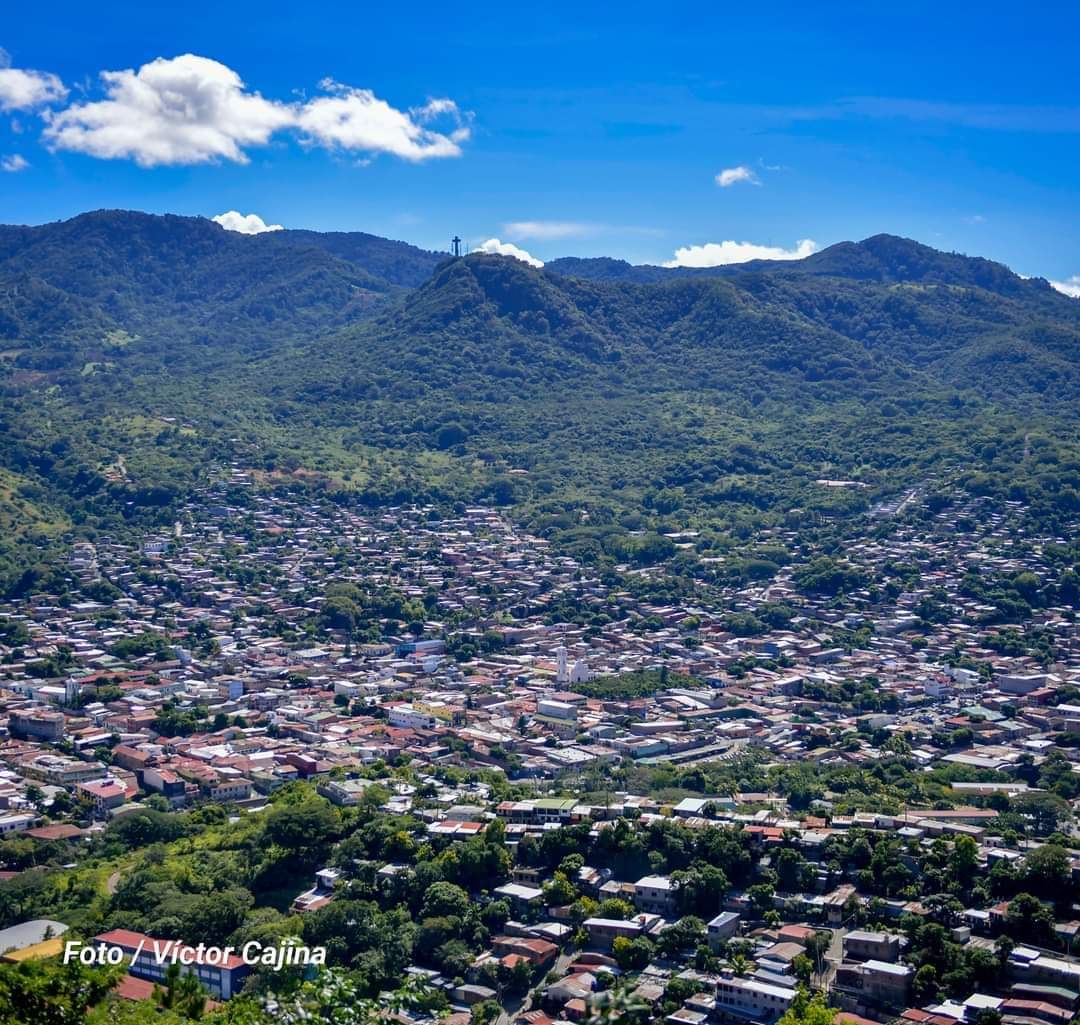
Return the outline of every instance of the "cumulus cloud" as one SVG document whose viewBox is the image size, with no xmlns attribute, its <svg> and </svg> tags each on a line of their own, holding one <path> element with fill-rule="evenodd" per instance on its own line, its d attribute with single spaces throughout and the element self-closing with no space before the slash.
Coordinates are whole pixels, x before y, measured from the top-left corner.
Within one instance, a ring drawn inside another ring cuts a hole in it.
<svg viewBox="0 0 1080 1025">
<path fill-rule="evenodd" d="M 735 167 L 723 169 L 715 177 L 715 184 L 723 189 L 741 183 L 760 185 L 761 183 L 754 171 L 745 165 L 740 165 Z"/>
<path fill-rule="evenodd" d="M 1051 286 L 1058 291 L 1070 297 L 1080 299 L 1080 275 L 1074 275 L 1063 281 L 1050 280 Z"/>
<path fill-rule="evenodd" d="M 598 226 L 586 223 L 567 221 L 520 221 L 506 223 L 503 227 L 506 234 L 513 237 L 543 240 L 557 240 L 582 236 L 596 231 Z"/>
<path fill-rule="evenodd" d="M 57 75 L 48 72 L 10 67 L 8 55 L 0 49 L 0 111 L 7 112 L 32 110 L 56 102 L 62 101 L 67 95 L 67 90 Z"/>
<path fill-rule="evenodd" d="M 16 173 L 27 169 L 30 165 L 28 161 L 19 154 L 13 154 L 0 157 L 0 171 L 11 173 Z"/>
<path fill-rule="evenodd" d="M 243 147 L 266 144 L 274 132 L 293 123 L 294 115 L 290 106 L 268 100 L 257 93 L 247 91 L 238 73 L 220 63 L 191 53 L 170 59 L 158 58 L 135 70 L 101 72 L 107 99 L 75 104 L 48 117 L 44 139 L 54 149 L 70 150 L 105 159 L 128 158 L 145 167 L 206 163 L 222 159 L 240 163 L 249 161 Z"/>
<path fill-rule="evenodd" d="M 258 214 L 243 215 L 237 211 L 231 210 L 210 218 L 227 230 L 250 235 L 268 232 L 283 230 L 283 226 L 279 224 L 267 224 Z"/>
<path fill-rule="evenodd" d="M 248 163 L 248 148 L 265 145 L 279 132 L 292 129 L 306 144 L 376 155 L 384 152 L 412 161 L 461 155 L 461 144 L 470 137 L 469 117 L 450 99 L 433 99 L 413 111 L 399 111 L 370 92 L 326 80 L 319 84 L 325 94 L 302 103 L 271 100 L 248 88 L 236 71 L 219 62 L 191 53 L 172 58 L 157 58 L 136 70 L 106 71 L 100 74 L 106 98 L 73 104 L 62 110 L 46 114 L 45 142 L 50 148 L 78 152 L 104 159 L 131 159 L 141 166 L 185 165 L 226 161 Z"/>
<path fill-rule="evenodd" d="M 370 153 L 388 153 L 410 161 L 421 161 L 433 158 L 461 156 L 461 144 L 470 137 L 470 127 L 454 102 L 444 98 L 429 100 L 424 106 L 405 112 L 396 109 L 369 90 L 349 87 L 328 79 L 319 84 L 328 94 L 312 100 L 298 108 L 296 122 L 306 141 L 326 147 Z M 432 123 L 446 121 L 449 127 L 440 132 Z"/>
<path fill-rule="evenodd" d="M 490 238 L 477 247 L 476 251 L 512 257 L 537 268 L 543 267 L 544 263 L 523 249 L 509 242 L 503 242 L 497 238 Z"/>
<path fill-rule="evenodd" d="M 794 249 L 727 240 L 720 243 L 709 243 L 678 248 L 673 259 L 664 263 L 665 267 L 690 267 L 703 268 L 741 263 L 753 260 L 791 260 L 802 259 L 818 251 L 817 243 L 809 239 L 798 240 Z"/>
</svg>

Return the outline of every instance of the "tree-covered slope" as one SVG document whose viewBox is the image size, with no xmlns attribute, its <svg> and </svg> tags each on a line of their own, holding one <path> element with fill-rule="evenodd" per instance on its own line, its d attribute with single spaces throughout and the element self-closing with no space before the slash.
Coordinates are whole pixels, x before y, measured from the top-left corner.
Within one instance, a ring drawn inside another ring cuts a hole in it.
<svg viewBox="0 0 1080 1025">
<path fill-rule="evenodd" d="M 979 289 L 1028 301 L 1059 316 L 1080 320 L 1080 311 L 1070 307 L 1067 298 L 1054 291 L 1046 280 L 1022 278 L 1004 265 L 983 258 L 943 252 L 914 241 L 882 233 L 858 242 L 841 242 L 799 260 L 759 260 L 706 268 L 636 265 L 610 258 L 560 258 L 546 264 L 548 273 L 591 280 L 648 283 L 693 278 L 734 277 L 744 279 L 752 275 L 767 275 L 772 278 L 829 277 L 882 284 L 937 285 Z"/>
<path fill-rule="evenodd" d="M 1048 463 L 1072 452 L 1080 332 L 1070 320 L 1056 321 L 1018 301 L 968 286 L 910 286 L 815 278 L 680 279 L 652 285 L 571 280 L 498 257 L 476 256 L 443 264 L 429 282 L 368 322 L 289 353 L 268 354 L 273 397 L 283 420 L 343 424 L 355 444 L 398 453 L 398 464 L 411 467 L 395 497 L 404 498 L 430 480 L 491 488 L 476 463 L 520 473 L 502 481 L 499 493 L 553 516 L 576 503 L 595 508 L 589 518 L 658 512 L 695 525 L 778 521 L 794 506 L 833 510 L 868 508 L 875 494 L 947 469 L 993 467 L 983 452 L 1001 452 L 1003 471 L 1023 477 L 1033 466 L 1017 466 L 1013 457 L 1033 430 L 1045 443 Z M 868 489 L 829 493 L 813 482 L 830 477 L 860 480 Z M 423 473 L 424 455 L 445 439 L 435 476 Z M 1076 484 L 1075 466 L 1051 490 Z"/>
<path fill-rule="evenodd" d="M 266 484 L 319 486 L 363 502 L 485 499 L 511 505 L 538 528 L 587 553 L 626 553 L 629 539 L 684 526 L 733 539 L 778 524 L 857 515 L 905 487 L 961 474 L 993 493 L 1024 492 L 1049 530 L 1074 508 L 1080 483 L 1076 460 L 1080 304 L 986 261 L 945 254 L 888 236 L 837 246 L 802 261 L 699 272 L 630 268 L 608 260 L 604 275 L 568 274 L 582 261 L 537 270 L 511 259 L 480 254 L 453 260 L 368 236 L 286 232 L 238 237 L 200 219 L 100 213 L 41 229 L 0 229 L 0 417 L 8 507 L 34 509 L 51 530 L 88 530 L 167 517 L 194 483 L 234 463 L 249 468 Z M 820 479 L 856 480 L 862 487 L 826 489 Z"/>
<path fill-rule="evenodd" d="M 865 400 L 905 390 L 950 389 L 990 393 L 1005 403 L 1034 402 L 1052 408 L 1077 400 L 1076 362 L 1080 349 L 1080 304 L 1061 295 L 1044 306 L 1042 289 L 1034 291 L 1035 301 L 966 284 L 874 282 L 831 276 L 748 274 L 730 278 L 680 277 L 650 284 L 567 278 L 499 257 L 475 256 L 442 264 L 430 281 L 368 322 L 314 348 L 337 365 L 361 364 L 372 353 L 379 362 L 423 348 L 424 388 L 456 381 L 548 384 L 573 371 L 581 379 L 614 378 L 637 390 L 685 384 L 781 397 L 797 403 L 855 396 Z"/>
<path fill-rule="evenodd" d="M 42 227 L 0 227 L 0 337 L 36 345 L 91 340 L 112 329 L 157 340 L 179 331 L 216 340 L 243 340 L 251 335 L 323 330 L 354 318 L 396 291 L 424 280 L 441 257 L 408 245 L 363 234 L 282 231 L 250 236 L 229 232 L 205 218 L 158 216 L 122 211 L 100 211 Z"/>
</svg>

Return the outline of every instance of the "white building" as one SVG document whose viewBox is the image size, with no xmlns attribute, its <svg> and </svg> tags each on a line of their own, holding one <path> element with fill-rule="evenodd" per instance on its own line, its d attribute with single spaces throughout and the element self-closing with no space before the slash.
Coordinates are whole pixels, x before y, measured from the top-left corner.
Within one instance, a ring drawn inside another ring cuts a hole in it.
<svg viewBox="0 0 1080 1025">
<path fill-rule="evenodd" d="M 13 813 L 0 816 L 0 836 L 22 832 L 34 826 L 39 819 L 36 815 L 28 813 Z"/>
<path fill-rule="evenodd" d="M 417 709 L 411 704 L 394 705 L 389 711 L 388 720 L 390 725 L 402 728 L 420 728 L 429 729 L 433 727 L 436 721 L 435 716 Z"/>
<path fill-rule="evenodd" d="M 796 994 L 795 990 L 746 978 L 722 976 L 717 980 L 716 993 L 717 1011 L 732 1010 L 739 1018 L 750 1018 L 756 1021 L 772 1022 L 783 1015 L 790 1007 Z"/>
<path fill-rule="evenodd" d="M 656 914 L 667 915 L 675 911 L 675 888 L 670 878 L 663 876 L 647 876 L 641 878 L 635 885 L 635 906 L 640 910 Z"/>
<path fill-rule="evenodd" d="M 577 719 L 577 707 L 571 704 L 553 699 L 540 699 L 537 703 L 537 715 L 544 717 L 558 719 L 571 722 Z"/>
</svg>

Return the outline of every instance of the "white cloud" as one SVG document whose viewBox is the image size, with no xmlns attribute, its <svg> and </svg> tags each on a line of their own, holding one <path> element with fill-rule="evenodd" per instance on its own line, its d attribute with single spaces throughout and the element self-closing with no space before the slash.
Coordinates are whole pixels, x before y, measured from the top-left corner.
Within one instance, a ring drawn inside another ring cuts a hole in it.
<svg viewBox="0 0 1080 1025">
<path fill-rule="evenodd" d="M 818 250 L 817 243 L 809 239 L 798 240 L 794 249 L 790 249 L 729 240 L 718 243 L 709 243 L 678 248 L 673 259 L 664 263 L 664 267 L 690 267 L 703 268 L 741 263 L 753 260 L 793 260 L 805 258 Z"/>
<path fill-rule="evenodd" d="M 601 226 L 581 222 L 559 221 L 522 221 L 503 224 L 504 232 L 513 237 L 543 240 L 557 240 L 586 235 L 599 230 Z"/>
<path fill-rule="evenodd" d="M 283 226 L 279 224 L 268 224 L 257 214 L 242 215 L 237 211 L 231 210 L 210 218 L 227 230 L 244 234 L 252 235 L 267 232 L 283 230 Z"/>
<path fill-rule="evenodd" d="M 16 173 L 27 169 L 30 165 L 28 161 L 19 154 L 13 154 L 0 157 L 0 171 L 12 173 Z"/>
<path fill-rule="evenodd" d="M 754 171 L 744 165 L 724 169 L 715 176 L 715 182 L 718 187 L 726 188 L 741 183 L 760 185 L 761 183 Z"/>
<path fill-rule="evenodd" d="M 20 110 L 32 110 L 54 102 L 62 101 L 68 92 L 56 74 L 33 70 L 9 67 L 7 54 L 0 50 L 0 111 L 9 112 Z"/>
<path fill-rule="evenodd" d="M 1050 281 L 1051 286 L 1058 291 L 1070 297 L 1080 299 L 1080 275 L 1074 275 L 1063 281 Z"/>
<path fill-rule="evenodd" d="M 205 163 L 222 159 L 246 164 L 245 146 L 266 144 L 274 131 L 293 123 L 292 108 L 248 91 L 237 73 L 219 62 L 187 53 L 171 59 L 158 58 L 136 70 L 101 72 L 108 99 L 75 104 L 49 117 L 44 139 L 52 148 L 70 150 L 105 159 L 130 158 L 143 167 Z"/>
<path fill-rule="evenodd" d="M 471 137 L 468 121 L 452 100 L 443 98 L 430 100 L 423 106 L 406 113 L 396 109 L 367 90 L 353 88 L 328 79 L 319 84 L 329 94 L 313 99 L 298 109 L 296 123 L 308 142 L 326 147 L 371 153 L 388 153 L 410 161 L 461 156 L 461 143 Z M 449 127 L 441 132 L 427 126 L 437 120 L 446 121 Z"/>
<path fill-rule="evenodd" d="M 461 144 L 470 137 L 469 119 L 450 99 L 435 99 L 408 113 L 396 109 L 370 92 L 326 80 L 319 84 L 326 94 L 302 103 L 271 100 L 247 88 L 237 72 L 216 61 L 189 53 L 173 58 L 157 58 L 136 70 L 106 71 L 101 74 L 106 98 L 76 104 L 46 116 L 45 143 L 53 149 L 69 150 L 104 159 L 131 159 L 143 167 L 208 163 L 223 160 L 247 164 L 249 148 L 267 144 L 278 131 L 297 130 L 306 144 L 371 154 L 388 153 L 412 161 L 461 155 Z"/>
<path fill-rule="evenodd" d="M 543 267 L 544 263 L 523 249 L 508 242 L 503 242 L 497 238 L 490 238 L 477 247 L 476 251 L 512 257 L 537 268 Z"/>
</svg>

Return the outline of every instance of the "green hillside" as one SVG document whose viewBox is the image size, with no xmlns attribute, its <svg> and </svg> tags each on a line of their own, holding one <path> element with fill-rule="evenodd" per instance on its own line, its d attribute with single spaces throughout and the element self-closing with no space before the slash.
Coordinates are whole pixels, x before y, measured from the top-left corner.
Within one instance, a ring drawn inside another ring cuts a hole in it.
<svg viewBox="0 0 1080 1025">
<path fill-rule="evenodd" d="M 648 561 L 670 555 L 673 545 L 655 532 L 693 527 L 720 549 L 745 543 L 772 525 L 842 523 L 911 485 L 961 480 L 986 493 L 1024 495 L 1047 530 L 1076 507 L 1079 481 L 1076 446 L 1080 304 L 991 262 L 947 254 L 889 235 L 833 247 L 804 260 L 684 272 L 601 261 L 556 261 L 541 271 L 503 257 L 477 255 L 455 261 L 367 235 L 285 232 L 239 237 L 201 219 L 103 212 L 40 228 L 0 228 L 0 411 L 6 491 L 49 513 L 41 521 L 83 532 L 165 520 L 187 488 L 236 462 L 269 486 L 320 487 L 357 502 L 488 501 L 503 504 L 569 548 L 594 557 Z M 7 578 L 17 577 L 28 541 L 29 527 L 8 543 Z M 827 488 L 821 479 L 856 480 L 862 487 Z"/>
</svg>

